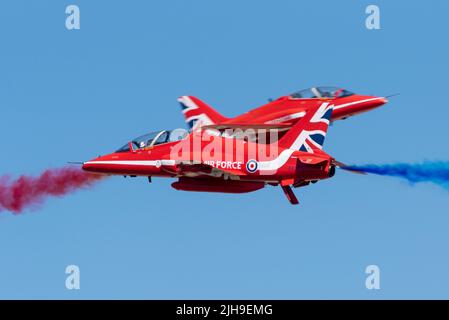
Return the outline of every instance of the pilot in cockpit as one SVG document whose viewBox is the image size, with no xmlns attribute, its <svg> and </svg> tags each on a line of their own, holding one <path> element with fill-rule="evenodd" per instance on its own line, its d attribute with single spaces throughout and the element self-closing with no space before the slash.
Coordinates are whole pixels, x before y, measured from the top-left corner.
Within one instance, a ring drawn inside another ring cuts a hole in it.
<svg viewBox="0 0 449 320">
<path fill-rule="evenodd" d="M 165 130 L 149 133 L 134 139 L 129 143 L 128 143 L 115 152 L 127 152 L 132 151 L 137 149 L 142 150 L 147 150 L 157 145 L 182 140 L 188 136 L 188 132 L 183 129 L 176 129 L 171 131 Z M 130 145 L 132 146 L 132 150 L 130 150 Z"/>
</svg>

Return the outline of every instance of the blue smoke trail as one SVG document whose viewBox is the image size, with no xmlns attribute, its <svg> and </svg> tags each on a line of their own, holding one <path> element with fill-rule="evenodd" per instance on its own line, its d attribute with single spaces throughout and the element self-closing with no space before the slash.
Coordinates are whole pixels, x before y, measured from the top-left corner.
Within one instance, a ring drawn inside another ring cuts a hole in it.
<svg viewBox="0 0 449 320">
<path fill-rule="evenodd" d="M 449 191 L 449 162 L 437 161 L 436 162 L 430 161 L 413 164 L 402 163 L 379 165 L 370 164 L 366 165 L 351 165 L 342 167 L 342 169 L 363 172 L 386 176 L 397 177 L 405 179 L 412 184 L 423 182 L 429 182 L 440 186 Z"/>
</svg>

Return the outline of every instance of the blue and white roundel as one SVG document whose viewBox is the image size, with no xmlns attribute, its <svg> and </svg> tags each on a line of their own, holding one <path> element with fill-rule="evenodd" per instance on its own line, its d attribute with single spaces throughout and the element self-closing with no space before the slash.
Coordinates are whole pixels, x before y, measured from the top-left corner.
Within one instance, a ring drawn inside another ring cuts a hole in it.
<svg viewBox="0 0 449 320">
<path fill-rule="evenodd" d="M 258 162 L 255 160 L 249 160 L 246 164 L 246 168 L 248 172 L 253 173 L 257 171 L 258 169 Z"/>
</svg>

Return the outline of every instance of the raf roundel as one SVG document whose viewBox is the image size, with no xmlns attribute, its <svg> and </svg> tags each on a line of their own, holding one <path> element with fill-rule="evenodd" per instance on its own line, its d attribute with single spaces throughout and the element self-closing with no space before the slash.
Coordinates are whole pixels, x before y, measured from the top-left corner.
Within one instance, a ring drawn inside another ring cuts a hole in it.
<svg viewBox="0 0 449 320">
<path fill-rule="evenodd" d="M 248 172 L 253 173 L 257 171 L 258 169 L 258 162 L 255 160 L 249 160 L 246 165 L 246 168 Z"/>
</svg>

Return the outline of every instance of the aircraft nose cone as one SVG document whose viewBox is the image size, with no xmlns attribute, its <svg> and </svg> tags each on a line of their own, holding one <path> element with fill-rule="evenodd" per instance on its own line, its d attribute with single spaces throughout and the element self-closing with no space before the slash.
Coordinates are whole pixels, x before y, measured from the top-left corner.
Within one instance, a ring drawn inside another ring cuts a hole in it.
<svg viewBox="0 0 449 320">
<path fill-rule="evenodd" d="M 88 171 L 97 171 L 94 169 L 98 169 L 98 163 L 95 162 L 100 158 L 96 158 L 85 162 L 83 162 L 82 167 L 83 170 Z"/>
<path fill-rule="evenodd" d="M 89 162 L 84 162 L 82 165 L 82 170 L 86 171 L 90 171 L 88 170 L 91 169 L 91 164 L 87 163 Z"/>
<path fill-rule="evenodd" d="M 368 109 L 373 108 L 379 107 L 387 103 L 388 103 L 388 99 L 386 97 L 376 96 L 368 96 L 369 98 L 364 102 L 360 105 L 361 108 L 365 108 L 368 107 Z"/>
</svg>

